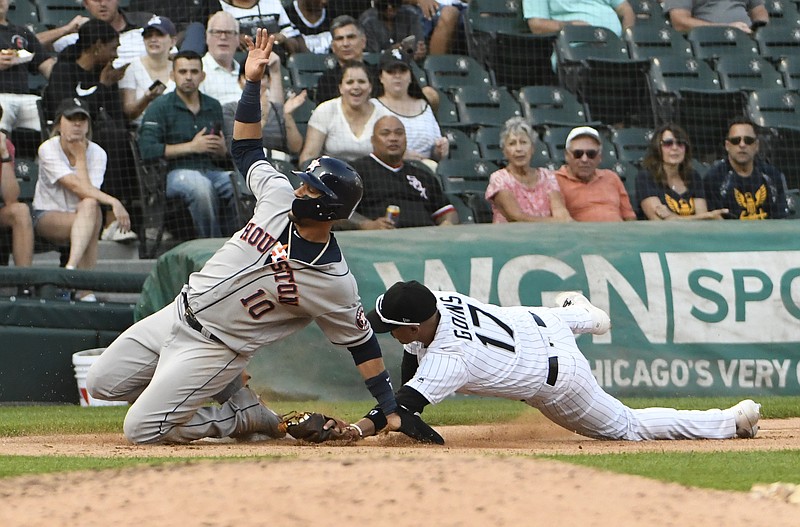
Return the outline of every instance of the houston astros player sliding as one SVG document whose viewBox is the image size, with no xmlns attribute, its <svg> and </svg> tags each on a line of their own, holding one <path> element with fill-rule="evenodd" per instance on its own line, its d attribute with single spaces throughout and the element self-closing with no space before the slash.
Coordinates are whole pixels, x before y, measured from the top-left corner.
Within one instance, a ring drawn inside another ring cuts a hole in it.
<svg viewBox="0 0 800 527">
<path fill-rule="evenodd" d="M 347 164 L 327 156 L 312 162 L 304 173 L 296 173 L 304 183 L 295 191 L 288 180 L 265 160 L 261 142 L 260 84 L 275 39 L 259 28 L 255 44 L 248 39 L 249 52 L 245 67 L 247 81 L 236 114 L 232 151 L 236 162 L 258 200 L 252 220 L 220 248 L 199 272 L 193 273 L 174 302 L 128 329 L 106 349 L 87 374 L 87 387 L 94 398 L 132 402 L 124 422 L 124 435 L 133 443 L 186 442 L 206 437 L 240 437 L 258 433 L 282 438 L 278 418 L 241 379 L 244 368 L 259 347 L 280 340 L 315 321 L 331 343 L 349 348 L 358 369 L 382 411 L 389 415 L 388 429 L 404 431 L 407 413 L 398 408 L 377 340 L 366 319 L 354 279 L 331 232 L 333 220 L 348 218 L 362 197 L 363 187 L 359 175 Z M 222 405 L 207 405 L 213 398 Z"/>
<path fill-rule="evenodd" d="M 404 346 L 403 385 L 397 392 L 397 403 L 413 412 L 421 412 L 427 404 L 436 404 L 455 392 L 520 400 L 538 409 L 550 420 L 567 429 L 588 437 L 619 440 L 690 439 L 724 439 L 736 437 L 755 437 L 761 406 L 749 399 L 725 410 L 686 411 L 669 408 L 631 409 L 602 390 L 592 373 L 589 363 L 577 346 L 574 334 L 586 333 L 603 334 L 610 328 L 610 318 L 577 292 L 561 293 L 557 298 L 558 308 L 528 307 L 500 307 L 484 303 L 456 292 L 432 291 L 416 281 L 396 283 L 377 299 L 375 309 L 366 315 L 376 333 L 389 333 Z M 383 427 L 381 412 L 376 409 L 350 428 L 352 439 L 369 435 Z"/>
</svg>

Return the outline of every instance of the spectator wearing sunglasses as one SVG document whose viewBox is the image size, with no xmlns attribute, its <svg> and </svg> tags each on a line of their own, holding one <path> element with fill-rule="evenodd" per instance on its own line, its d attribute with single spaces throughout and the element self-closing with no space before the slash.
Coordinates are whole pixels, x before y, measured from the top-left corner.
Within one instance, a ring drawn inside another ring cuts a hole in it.
<svg viewBox="0 0 800 527">
<path fill-rule="evenodd" d="M 569 214 L 575 221 L 598 222 L 631 221 L 637 219 L 622 181 L 616 173 L 610 170 L 597 168 L 602 160 L 602 140 L 597 130 L 586 125 L 572 129 L 567 137 L 565 151 L 565 164 L 555 172 Z"/>
<path fill-rule="evenodd" d="M 642 163 L 643 170 L 638 173 L 635 184 L 636 192 L 635 200 L 638 218 L 644 220 L 684 220 L 723 219 L 728 210 L 724 209 L 708 210 L 702 180 L 692 166 L 692 152 L 687 133 L 679 126 L 673 123 L 660 126 L 653 134 Z"/>
<path fill-rule="evenodd" d="M 718 161 L 709 169 L 704 180 L 705 191 L 709 209 L 728 209 L 725 219 L 755 220 L 784 218 L 789 214 L 784 187 L 784 174 L 758 157 L 759 143 L 755 125 L 749 120 L 741 118 L 731 121 L 725 143 L 727 157 Z"/>
</svg>

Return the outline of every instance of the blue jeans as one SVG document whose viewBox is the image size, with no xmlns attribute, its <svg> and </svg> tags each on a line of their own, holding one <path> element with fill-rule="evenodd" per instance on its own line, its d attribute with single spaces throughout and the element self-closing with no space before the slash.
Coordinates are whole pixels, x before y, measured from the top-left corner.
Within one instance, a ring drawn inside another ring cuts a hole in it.
<svg viewBox="0 0 800 527">
<path fill-rule="evenodd" d="M 166 193 L 167 198 L 180 198 L 187 207 L 192 217 L 197 238 L 212 238 L 224 236 L 229 236 L 239 228 L 236 222 L 237 218 L 234 194 L 229 171 L 182 169 L 174 169 L 167 174 L 167 182 Z"/>
</svg>

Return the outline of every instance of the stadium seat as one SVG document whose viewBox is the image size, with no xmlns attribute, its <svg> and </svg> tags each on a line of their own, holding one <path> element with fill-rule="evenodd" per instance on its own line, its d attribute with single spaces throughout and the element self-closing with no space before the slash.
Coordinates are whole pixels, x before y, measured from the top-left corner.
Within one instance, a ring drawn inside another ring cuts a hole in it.
<svg viewBox="0 0 800 527">
<path fill-rule="evenodd" d="M 131 134 L 130 146 L 136 167 L 139 190 L 139 203 L 142 213 L 141 224 L 139 228 L 139 258 L 144 259 L 151 259 L 156 258 L 170 247 L 164 247 L 165 241 L 164 235 L 169 222 L 172 226 L 171 234 L 177 234 L 186 239 L 194 238 L 192 220 L 182 201 L 178 198 L 170 199 L 166 197 L 166 185 L 167 165 L 164 159 L 145 161 L 141 159 L 137 139 Z"/>
<path fill-rule="evenodd" d="M 699 26 L 689 31 L 687 38 L 691 45 L 695 58 L 706 60 L 713 60 L 721 56 L 734 54 L 739 56 L 758 55 L 758 48 L 756 44 L 747 34 L 740 30 L 727 26 Z"/>
<path fill-rule="evenodd" d="M 769 15 L 769 23 L 767 27 L 800 27 L 800 13 L 797 6 L 794 2 L 787 0 L 765 0 L 764 5 Z"/>
<path fill-rule="evenodd" d="M 797 90 L 800 89 L 800 55 L 794 55 L 782 58 L 778 63 L 777 69 L 783 76 L 784 84 L 784 88 Z"/>
<path fill-rule="evenodd" d="M 721 88 L 729 90 L 745 90 L 750 91 L 758 89 L 783 88 L 783 76 L 766 59 L 759 57 L 742 57 L 729 55 L 718 58 L 715 68 L 719 77 Z"/>
<path fill-rule="evenodd" d="M 555 45 L 561 84 L 577 95 L 581 101 L 588 105 L 594 119 L 610 124 L 637 125 L 652 125 L 652 120 L 647 75 L 651 63 L 646 60 L 634 60 L 629 58 L 626 44 L 612 32 L 605 28 L 592 26 L 566 26 L 559 32 Z M 626 96 L 620 97 L 623 92 Z"/>
<path fill-rule="evenodd" d="M 617 161 L 609 166 L 603 166 L 600 168 L 605 168 L 614 171 L 621 179 L 629 196 L 630 201 L 635 211 L 636 209 L 636 202 L 635 181 L 640 168 L 631 163 L 623 161 Z"/>
<path fill-rule="evenodd" d="M 37 2 L 39 22 L 50 29 L 62 26 L 71 21 L 75 16 L 80 15 L 88 17 L 90 16 L 81 3 L 74 0 L 45 0 Z"/>
<path fill-rule="evenodd" d="M 573 127 L 547 127 L 544 132 L 542 139 L 544 143 L 547 147 L 552 161 L 557 165 L 564 163 L 565 159 L 564 154 L 566 139 Z M 616 148 L 611 140 L 604 138 L 601 150 L 603 159 L 600 165 L 603 168 L 607 168 L 617 162 Z M 604 130 L 598 129 L 602 136 Z"/>
<path fill-rule="evenodd" d="M 692 57 L 692 46 L 679 32 L 668 26 L 656 28 L 637 25 L 624 30 L 623 37 L 627 44 L 630 56 L 634 59 L 646 59 L 668 55 L 675 55 L 683 57 Z"/>
<path fill-rule="evenodd" d="M 545 125 L 574 125 L 587 123 L 590 119 L 588 112 L 585 107 L 574 94 L 563 88 L 548 86 L 527 86 L 520 89 L 517 96 L 522 108 L 524 117 L 534 126 Z"/>
<path fill-rule="evenodd" d="M 452 91 L 462 87 L 472 86 L 489 87 L 492 83 L 488 72 L 472 57 L 463 55 L 428 55 L 422 65 L 427 75 L 429 85 L 442 91 Z"/>
<path fill-rule="evenodd" d="M 649 146 L 653 134 L 653 130 L 646 128 L 641 128 L 631 127 L 617 129 L 612 132 L 611 138 L 616 148 L 617 156 L 620 162 L 624 162 L 639 166 Z"/>
<path fill-rule="evenodd" d="M 652 31 L 668 26 L 668 22 L 660 2 L 657 0 L 630 0 L 629 2 L 636 16 L 635 27 L 644 27 L 648 28 Z"/>
<path fill-rule="evenodd" d="M 35 32 L 35 28 L 40 24 L 37 8 L 31 0 L 15 0 L 9 3 L 7 16 L 8 20 L 14 24 L 26 27 L 30 30 Z"/>
<path fill-rule="evenodd" d="M 710 168 L 710 164 L 702 162 L 694 157 L 692 160 L 692 167 L 698 174 L 703 179 Z"/>
<path fill-rule="evenodd" d="M 476 159 L 480 157 L 480 153 L 478 145 L 466 134 L 462 131 L 458 129 L 442 129 L 443 136 L 447 138 L 449 143 L 449 159 Z"/>
<path fill-rule="evenodd" d="M 556 33 L 540 35 L 535 35 L 530 33 L 522 34 L 499 31 L 492 47 L 494 58 L 490 64 L 497 84 L 505 86 L 512 90 L 527 85 L 559 85 L 558 75 L 553 71 L 551 58 L 556 37 Z"/>
<path fill-rule="evenodd" d="M 500 144 L 500 137 L 501 127 L 489 126 L 485 126 L 478 129 L 475 133 L 475 141 L 479 149 L 481 159 L 494 162 L 499 165 L 505 164 L 505 157 Z"/>
<path fill-rule="evenodd" d="M 441 127 L 459 128 L 461 125 L 458 113 L 456 106 L 451 97 L 450 94 L 441 92 L 441 90 L 437 90 L 439 93 L 439 104 L 435 114 L 437 121 Z"/>
<path fill-rule="evenodd" d="M 492 219 L 491 205 L 486 201 L 484 197 L 491 173 L 497 170 L 498 166 L 493 163 L 482 160 L 440 160 L 436 172 L 442 184 L 443 189 L 446 195 L 461 200 L 472 210 L 474 221 L 478 223 L 490 223 Z"/>
<path fill-rule="evenodd" d="M 650 88 L 653 99 L 653 106 L 658 122 L 674 121 L 677 116 L 678 96 L 680 89 L 720 90 L 720 84 L 717 76 L 706 62 L 691 57 L 687 58 L 675 56 L 665 56 L 651 59 L 651 66 L 649 74 Z"/>
<path fill-rule="evenodd" d="M 728 122 L 731 118 L 745 115 L 747 104 L 746 93 L 738 90 L 702 90 L 680 89 L 679 94 L 678 111 L 676 119 L 683 127 L 692 141 L 694 154 L 699 159 L 706 162 L 720 157 L 725 154 L 724 143 L 728 128 Z"/>
<path fill-rule="evenodd" d="M 336 65 L 336 58 L 332 55 L 324 55 L 312 53 L 293 53 L 286 62 L 286 66 L 290 73 L 294 88 L 299 91 L 305 89 L 310 91 L 309 95 L 313 95 L 312 91 L 316 88 L 319 79 L 326 70 L 333 69 Z"/>
<path fill-rule="evenodd" d="M 768 161 L 782 171 L 786 177 L 788 188 L 796 189 L 800 187 L 800 126 L 779 126 L 770 128 L 770 132 L 771 136 L 767 138 L 767 143 Z"/>
<path fill-rule="evenodd" d="M 458 113 L 460 126 L 474 129 L 480 126 L 502 126 L 509 118 L 522 115 L 518 101 L 503 87 L 466 86 L 458 89 L 454 92 L 453 97 Z"/>
<path fill-rule="evenodd" d="M 800 52 L 800 26 L 776 26 L 768 25 L 757 30 L 754 37 L 758 45 L 760 55 L 774 62 L 778 61 L 783 57 L 797 56 Z"/>
<path fill-rule="evenodd" d="M 748 103 L 748 116 L 758 127 L 767 128 L 781 126 L 800 126 L 800 96 L 796 92 L 784 89 L 756 90 L 749 94 Z"/>
</svg>

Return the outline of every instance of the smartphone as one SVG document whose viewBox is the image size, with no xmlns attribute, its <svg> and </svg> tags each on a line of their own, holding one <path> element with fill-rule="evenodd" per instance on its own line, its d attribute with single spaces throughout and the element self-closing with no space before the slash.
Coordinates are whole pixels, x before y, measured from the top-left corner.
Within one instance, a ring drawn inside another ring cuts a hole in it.
<svg viewBox="0 0 800 527">
<path fill-rule="evenodd" d="M 157 80 L 154 81 L 148 89 L 150 90 L 154 90 L 161 86 L 165 86 L 164 83 L 157 79 Z"/>
<path fill-rule="evenodd" d="M 207 129 L 206 135 L 219 135 L 221 132 L 221 123 L 217 122 L 215 122 L 211 124 L 210 125 Z"/>
</svg>

